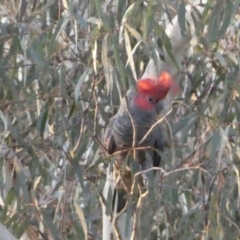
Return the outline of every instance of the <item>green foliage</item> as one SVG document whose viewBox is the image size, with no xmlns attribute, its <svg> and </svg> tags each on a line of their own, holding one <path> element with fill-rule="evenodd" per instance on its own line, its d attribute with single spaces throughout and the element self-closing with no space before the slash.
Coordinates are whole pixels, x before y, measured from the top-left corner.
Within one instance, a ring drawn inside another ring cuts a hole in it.
<svg viewBox="0 0 240 240">
<path fill-rule="evenodd" d="M 192 22 L 187 18 L 186 1 L 170 6 L 168 1 L 103 1 L 99 0 L 85 1 L 10 1 L 4 0 L 1 5 L 0 14 L 0 103 L 1 169 L 0 184 L 1 188 L 0 215 L 1 222 L 18 238 L 28 235 L 30 239 L 101 239 L 101 207 L 99 195 L 102 191 L 105 180 L 106 168 L 109 162 L 102 149 L 101 140 L 106 125 L 113 114 L 117 111 L 121 98 L 131 84 L 141 76 L 150 58 L 156 59 L 158 53 L 163 61 L 169 59 L 171 68 L 178 73 L 176 78 L 182 90 L 165 119 L 164 137 L 166 141 L 161 173 L 156 177 L 154 198 L 150 203 L 158 208 L 152 225 L 153 233 L 152 239 L 240 239 L 240 178 L 239 174 L 240 158 L 239 123 L 240 119 L 239 30 L 239 20 L 238 1 L 224 0 L 218 1 L 208 0 L 201 14 L 196 5 L 191 16 Z M 190 44 L 180 62 L 165 29 L 177 14 L 181 34 Z M 111 196 L 106 204 L 110 206 Z M 192 28 L 189 35 L 190 24 Z"/>
</svg>

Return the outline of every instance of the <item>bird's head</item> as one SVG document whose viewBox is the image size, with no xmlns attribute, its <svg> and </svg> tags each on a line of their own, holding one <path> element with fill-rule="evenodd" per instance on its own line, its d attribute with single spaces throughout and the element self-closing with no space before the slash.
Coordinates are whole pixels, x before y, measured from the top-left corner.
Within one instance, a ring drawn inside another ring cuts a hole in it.
<svg viewBox="0 0 240 240">
<path fill-rule="evenodd" d="M 150 110 L 156 107 L 156 105 L 159 101 L 164 99 L 168 93 L 171 88 L 175 93 L 180 90 L 179 89 L 178 85 L 174 82 L 170 74 L 165 71 L 160 74 L 161 75 L 157 78 L 159 79 L 151 78 L 147 78 L 138 80 L 137 85 L 137 90 L 136 95 L 134 99 L 134 103 L 139 107 L 145 110 Z"/>
</svg>

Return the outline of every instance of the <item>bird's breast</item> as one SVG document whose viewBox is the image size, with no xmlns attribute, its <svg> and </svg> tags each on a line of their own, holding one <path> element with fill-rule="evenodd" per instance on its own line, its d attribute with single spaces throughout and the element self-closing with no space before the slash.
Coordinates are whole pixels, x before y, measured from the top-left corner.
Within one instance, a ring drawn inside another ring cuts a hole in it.
<svg viewBox="0 0 240 240">
<path fill-rule="evenodd" d="M 135 139 L 135 146 L 152 146 L 154 142 L 155 138 L 154 129 L 152 132 L 148 133 L 155 121 L 151 118 L 149 116 L 143 118 L 139 115 L 133 115 L 132 113 L 132 121 L 128 114 L 122 114 L 124 115 L 118 117 L 115 122 L 113 131 L 114 133 L 114 137 L 117 144 L 117 146 L 121 146 L 120 148 L 132 147 L 133 145 L 133 139 Z M 148 134 L 146 138 L 142 141 L 146 134 Z M 134 128 L 133 126 L 134 123 Z"/>
</svg>

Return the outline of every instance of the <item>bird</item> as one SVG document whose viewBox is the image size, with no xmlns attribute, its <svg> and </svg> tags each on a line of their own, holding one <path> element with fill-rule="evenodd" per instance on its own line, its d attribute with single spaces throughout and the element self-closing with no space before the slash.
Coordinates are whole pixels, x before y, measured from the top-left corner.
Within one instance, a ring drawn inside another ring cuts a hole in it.
<svg viewBox="0 0 240 240">
<path fill-rule="evenodd" d="M 176 84 L 168 72 L 164 71 L 157 77 L 148 77 L 138 80 L 135 86 L 130 86 L 125 97 L 122 101 L 119 109 L 115 116 L 111 119 L 105 131 L 103 142 L 106 150 L 109 155 L 117 155 L 113 169 L 114 183 L 113 201 L 112 208 L 116 207 L 117 213 L 121 212 L 126 205 L 132 186 L 134 173 L 153 167 L 160 167 L 161 157 L 158 153 L 159 150 L 163 152 L 163 136 L 159 124 L 152 128 L 157 121 L 157 117 L 163 106 L 162 101 L 166 96 L 171 88 L 176 88 Z M 139 184 L 143 186 L 146 175 L 139 179 Z M 150 157 L 151 161 L 147 161 L 147 153 Z M 136 149 L 135 155 L 133 149 Z M 135 168 L 135 172 L 131 170 Z M 116 197 L 118 198 L 116 202 Z"/>
</svg>

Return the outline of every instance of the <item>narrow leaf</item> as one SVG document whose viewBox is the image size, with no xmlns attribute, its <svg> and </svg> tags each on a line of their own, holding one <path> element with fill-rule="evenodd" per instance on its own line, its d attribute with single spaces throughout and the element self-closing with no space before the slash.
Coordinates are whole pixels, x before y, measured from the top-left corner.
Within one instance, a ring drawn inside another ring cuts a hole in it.
<svg viewBox="0 0 240 240">
<path fill-rule="evenodd" d="M 234 2 L 226 0 L 226 5 L 224 9 L 224 17 L 222 25 L 219 32 L 218 31 L 218 36 L 219 38 L 223 36 L 225 33 L 230 23 L 233 11 L 233 3 Z"/>
<path fill-rule="evenodd" d="M 56 28 L 51 39 L 50 46 L 50 51 L 51 53 L 54 48 L 56 39 L 57 39 L 59 35 L 65 27 L 69 21 L 69 17 L 65 16 L 63 17 L 62 17 L 58 23 Z"/>
<path fill-rule="evenodd" d="M 108 59 L 108 36 L 110 35 L 106 34 L 103 40 L 102 45 L 102 60 L 104 71 L 104 75 L 106 80 L 108 93 L 112 91 L 113 86 L 113 82 L 112 71 L 111 72 L 112 66 Z"/>
<path fill-rule="evenodd" d="M 49 230 L 52 237 L 52 239 L 59 240 L 60 240 L 60 237 L 59 237 L 57 229 L 53 223 L 52 218 L 48 215 L 50 214 L 47 210 L 43 209 L 41 209 L 42 217 L 45 224 L 46 225 L 48 230 Z"/>
<path fill-rule="evenodd" d="M 81 88 L 83 83 L 86 79 L 88 74 L 88 69 L 86 69 L 82 75 L 81 75 L 79 79 L 74 93 L 74 99 L 76 104 L 79 100 L 79 97 L 81 92 Z"/>
<path fill-rule="evenodd" d="M 80 206 L 75 202 L 74 204 L 76 211 L 77 214 L 81 223 L 85 236 L 85 240 L 89 239 L 88 238 L 88 231 L 85 217 L 83 212 Z"/>
<path fill-rule="evenodd" d="M 39 117 L 37 121 L 37 130 L 41 138 L 43 139 L 46 125 L 48 117 L 48 107 L 46 106 L 47 107 L 43 107 L 43 109 L 42 109 Z"/>
<path fill-rule="evenodd" d="M 186 31 L 185 20 L 185 16 L 186 12 L 185 5 L 184 1 L 181 1 L 178 11 L 178 22 L 181 30 L 181 34 L 184 38 Z"/>
<path fill-rule="evenodd" d="M 111 30 L 110 23 L 109 25 L 109 20 L 108 20 L 106 15 L 103 11 L 101 4 L 99 0 L 95 0 L 95 2 L 96 8 L 100 18 L 102 21 L 103 25 L 108 32 L 112 31 Z"/>
<path fill-rule="evenodd" d="M 132 51 L 130 39 L 128 33 L 126 29 L 125 29 L 124 33 L 125 39 L 125 44 L 126 50 L 128 57 L 127 63 L 128 61 L 130 64 L 131 69 L 135 80 L 137 80 L 137 76 L 135 67 L 135 63 L 134 63 Z"/>
</svg>

